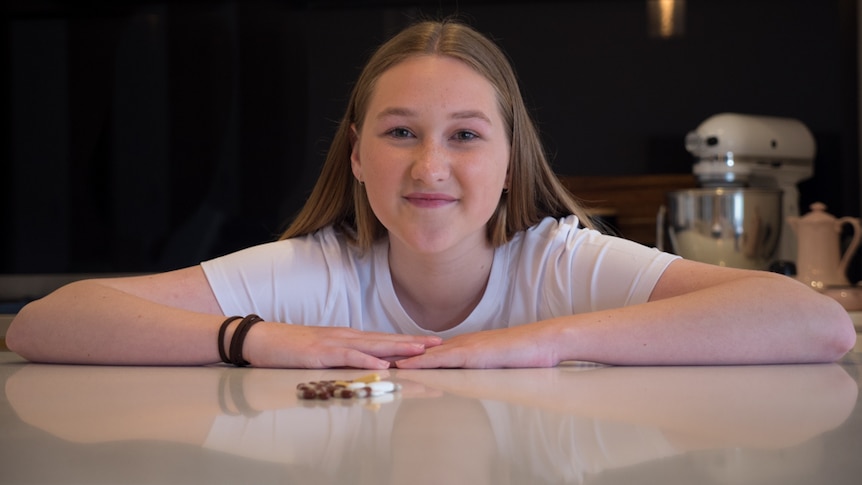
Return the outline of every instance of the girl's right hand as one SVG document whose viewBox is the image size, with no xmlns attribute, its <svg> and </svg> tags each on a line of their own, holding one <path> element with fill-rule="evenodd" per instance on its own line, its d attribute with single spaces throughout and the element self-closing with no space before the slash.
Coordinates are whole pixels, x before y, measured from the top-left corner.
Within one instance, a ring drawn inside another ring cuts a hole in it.
<svg viewBox="0 0 862 485">
<path fill-rule="evenodd" d="M 244 344 L 243 357 L 255 367 L 285 368 L 319 368 L 348 367 L 378 370 L 389 368 L 391 361 L 423 354 L 425 349 L 439 345 L 441 341 L 440 337 L 428 336 L 416 336 L 363 331 L 339 327 L 319 327 L 295 325 L 271 322 L 260 322 L 250 329 Z"/>
</svg>

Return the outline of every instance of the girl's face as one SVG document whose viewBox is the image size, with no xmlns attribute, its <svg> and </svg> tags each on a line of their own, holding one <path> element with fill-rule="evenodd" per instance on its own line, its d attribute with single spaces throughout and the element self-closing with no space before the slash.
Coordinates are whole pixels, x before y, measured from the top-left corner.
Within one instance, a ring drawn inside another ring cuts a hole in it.
<svg viewBox="0 0 862 485">
<path fill-rule="evenodd" d="M 507 180 L 509 142 L 499 110 L 494 88 L 487 80 L 466 64 L 453 58 L 437 55 L 412 57 L 385 71 L 377 81 L 361 130 L 354 126 L 354 141 L 351 162 L 353 173 L 365 186 L 369 202 L 376 216 L 389 231 L 391 244 L 404 244 L 416 252 L 430 254 L 458 248 L 488 247 L 485 226 L 496 208 Z"/>
</svg>

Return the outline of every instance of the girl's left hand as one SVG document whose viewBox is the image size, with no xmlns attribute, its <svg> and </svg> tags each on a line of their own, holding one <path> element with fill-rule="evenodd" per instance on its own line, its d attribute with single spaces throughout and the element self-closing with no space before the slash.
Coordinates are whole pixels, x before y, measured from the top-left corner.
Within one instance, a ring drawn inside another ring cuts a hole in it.
<svg viewBox="0 0 862 485">
<path fill-rule="evenodd" d="M 423 354 L 395 361 L 398 368 L 410 369 L 425 368 L 507 368 L 552 367 L 559 363 L 553 343 L 543 338 L 549 332 L 543 332 L 542 323 L 535 323 L 510 328 L 477 332 L 460 335 L 445 341 L 439 345 L 427 348 Z"/>
</svg>

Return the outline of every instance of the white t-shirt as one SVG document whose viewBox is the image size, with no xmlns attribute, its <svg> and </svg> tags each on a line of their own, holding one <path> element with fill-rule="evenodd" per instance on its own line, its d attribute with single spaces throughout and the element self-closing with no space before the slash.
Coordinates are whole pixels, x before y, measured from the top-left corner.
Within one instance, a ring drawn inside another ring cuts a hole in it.
<svg viewBox="0 0 862 485">
<path fill-rule="evenodd" d="M 580 228 L 576 216 L 559 219 L 547 218 L 495 250 L 490 277 L 483 297 L 471 314 L 460 324 L 446 331 L 433 332 L 420 328 L 401 306 L 393 287 L 388 264 L 388 240 L 379 241 L 364 255 L 330 226 L 311 235 L 260 245 L 202 263 L 203 269 L 224 315 L 258 314 L 266 320 L 318 326 L 340 326 L 369 331 L 411 334 L 432 334 L 447 338 L 463 333 L 514 326 L 555 317 L 619 307 L 646 302 L 661 274 L 676 256 L 623 239 Z"/>
</svg>

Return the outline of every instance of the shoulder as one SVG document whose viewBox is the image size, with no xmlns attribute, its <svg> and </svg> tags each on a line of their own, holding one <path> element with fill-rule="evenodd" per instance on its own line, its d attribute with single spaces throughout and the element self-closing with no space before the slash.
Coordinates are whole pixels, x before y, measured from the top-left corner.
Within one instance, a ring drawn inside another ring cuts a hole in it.
<svg viewBox="0 0 862 485">
<path fill-rule="evenodd" d="M 253 312 L 278 321 L 300 321 L 308 308 L 325 309 L 332 290 L 343 288 L 346 281 L 356 280 L 355 274 L 371 259 L 364 256 L 334 229 L 328 227 L 309 235 L 262 244 L 201 263 L 206 277 L 224 313 L 246 313 Z"/>
<path fill-rule="evenodd" d="M 263 290 L 262 286 L 274 285 L 290 283 L 292 287 L 304 285 L 310 288 L 329 284 L 342 278 L 344 274 L 367 259 L 339 233 L 330 226 L 309 235 L 261 244 L 201 263 L 202 268 L 213 286 L 238 284 L 249 285 Z"/>
<path fill-rule="evenodd" d="M 512 239 L 521 245 L 556 247 L 561 245 L 567 249 L 602 248 L 652 254 L 661 252 L 659 250 L 622 237 L 606 234 L 594 229 L 584 228 L 579 223 L 578 217 L 574 215 L 558 218 L 547 217 L 534 226 L 517 235 Z"/>
<path fill-rule="evenodd" d="M 580 227 L 576 215 L 562 218 L 546 218 L 536 225 L 513 238 L 509 252 L 522 262 L 531 261 L 552 264 L 557 267 L 578 268 L 582 270 L 596 271 L 600 268 L 609 268 L 616 272 L 621 267 L 634 268 L 655 265 L 663 267 L 677 257 L 631 240 L 602 233 L 596 230 Z"/>
<path fill-rule="evenodd" d="M 204 266 L 210 265 L 253 264 L 260 263 L 273 264 L 286 261 L 317 261 L 321 258 L 329 258 L 351 252 L 350 246 L 344 237 L 331 227 L 326 227 L 312 234 L 304 236 L 265 243 L 240 250 L 202 263 Z"/>
<path fill-rule="evenodd" d="M 574 215 L 561 218 L 546 217 L 537 224 L 515 235 L 511 242 L 512 246 L 524 248 L 549 247 L 570 244 L 576 240 L 601 236 L 598 232 L 580 227 L 578 217 Z"/>
</svg>

